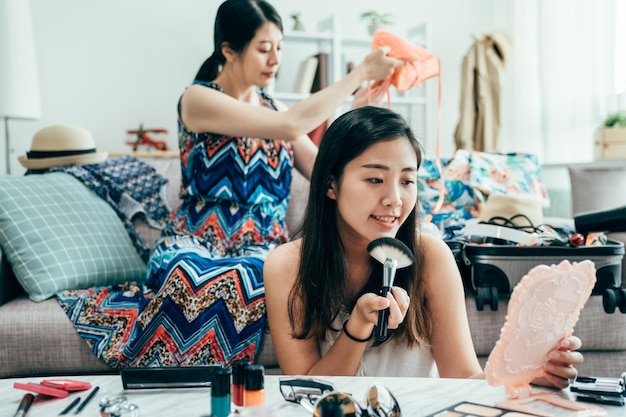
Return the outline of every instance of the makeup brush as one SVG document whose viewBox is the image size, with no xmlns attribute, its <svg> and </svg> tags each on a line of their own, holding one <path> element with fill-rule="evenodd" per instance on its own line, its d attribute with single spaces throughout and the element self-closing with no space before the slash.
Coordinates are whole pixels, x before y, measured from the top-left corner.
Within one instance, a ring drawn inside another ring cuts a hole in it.
<svg viewBox="0 0 626 417">
<path fill-rule="evenodd" d="M 393 238 L 384 237 L 373 240 L 368 244 L 367 249 L 370 255 L 383 265 L 383 283 L 379 294 L 384 297 L 389 293 L 393 284 L 397 268 L 403 268 L 409 266 L 414 263 L 414 256 L 406 245 L 400 240 Z M 387 336 L 387 332 L 389 309 L 379 310 L 378 321 L 375 332 L 375 338 L 380 341 L 385 340 Z"/>
</svg>

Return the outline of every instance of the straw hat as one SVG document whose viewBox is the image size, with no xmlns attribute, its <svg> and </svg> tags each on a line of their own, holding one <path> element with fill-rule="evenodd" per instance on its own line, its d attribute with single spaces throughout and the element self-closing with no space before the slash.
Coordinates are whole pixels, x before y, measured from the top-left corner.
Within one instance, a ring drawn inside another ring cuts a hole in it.
<svg viewBox="0 0 626 417">
<path fill-rule="evenodd" d="M 43 169 L 71 164 L 84 165 L 96 164 L 104 161 L 108 156 L 108 152 L 103 152 L 97 151 L 93 137 L 89 131 L 81 127 L 69 125 L 55 125 L 39 130 L 33 137 L 31 145 L 31 150 L 25 155 L 18 157 L 19 162 L 25 167 L 29 169 Z"/>
</svg>

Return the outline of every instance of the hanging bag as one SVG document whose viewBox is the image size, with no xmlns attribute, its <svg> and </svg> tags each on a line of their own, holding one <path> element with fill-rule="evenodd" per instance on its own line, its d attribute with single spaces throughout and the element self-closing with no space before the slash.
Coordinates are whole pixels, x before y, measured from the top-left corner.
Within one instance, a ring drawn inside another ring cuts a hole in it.
<svg viewBox="0 0 626 417">
<path fill-rule="evenodd" d="M 441 181 L 439 198 L 431 214 L 437 213 L 444 204 L 445 185 L 440 158 L 440 136 L 439 131 L 441 107 L 441 89 L 440 62 L 439 58 L 420 46 L 413 43 L 402 37 L 390 32 L 382 30 L 377 30 L 374 35 L 372 49 L 383 47 L 389 47 L 388 56 L 405 61 L 405 65 L 396 68 L 393 74 L 382 82 L 382 86 L 384 93 L 381 97 L 387 96 L 388 105 L 391 109 L 391 100 L 388 90 L 390 85 L 394 85 L 399 92 L 404 92 L 423 83 L 430 78 L 438 77 L 438 111 L 436 147 L 436 165 Z M 371 104 L 371 96 L 372 86 L 368 85 L 368 104 Z"/>
</svg>

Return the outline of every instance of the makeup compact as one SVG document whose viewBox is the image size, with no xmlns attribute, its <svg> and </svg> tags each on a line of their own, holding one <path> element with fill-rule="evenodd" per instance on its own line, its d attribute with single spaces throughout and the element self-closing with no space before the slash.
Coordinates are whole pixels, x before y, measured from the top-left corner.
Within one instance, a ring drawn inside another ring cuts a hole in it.
<svg viewBox="0 0 626 417">
<path fill-rule="evenodd" d="M 548 355 L 565 338 L 570 336 L 579 317 L 580 312 L 590 295 L 596 280 L 594 263 L 586 260 L 578 263 L 563 261 L 558 265 L 539 265 L 533 268 L 522 279 L 514 289 L 511 295 L 505 322 L 498 341 L 489 356 L 485 369 L 487 381 L 492 385 L 504 385 L 507 398 L 495 403 L 497 407 L 547 417 L 582 417 L 603 416 L 607 414 L 603 408 L 570 400 L 556 393 L 534 390 L 530 384 L 533 379 L 543 375 L 544 366 L 549 360 Z"/>
<path fill-rule="evenodd" d="M 461 402 L 452 405 L 426 417 L 537 417 L 533 415 L 511 410 L 469 402 Z"/>
</svg>

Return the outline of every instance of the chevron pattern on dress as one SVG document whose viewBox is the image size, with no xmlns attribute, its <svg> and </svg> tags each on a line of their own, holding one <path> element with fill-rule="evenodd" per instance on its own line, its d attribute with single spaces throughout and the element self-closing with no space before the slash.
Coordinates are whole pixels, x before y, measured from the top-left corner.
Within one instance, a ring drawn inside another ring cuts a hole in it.
<svg viewBox="0 0 626 417">
<path fill-rule="evenodd" d="M 288 197 L 290 191 L 292 160 L 292 149 L 288 143 L 258 139 L 230 137 L 226 139 L 210 153 L 202 146 L 198 145 L 191 149 L 187 164 L 182 163 L 182 178 L 186 194 L 203 200 L 214 201 L 225 200 L 237 202 L 241 205 L 246 206 L 271 202 L 278 202 Z M 201 170 L 197 169 L 199 159 L 207 169 Z M 247 145 L 250 149 L 242 151 Z"/>
<path fill-rule="evenodd" d="M 138 314 L 142 289 L 134 283 L 108 287 L 96 287 L 88 289 L 65 291 L 57 293 L 57 300 L 66 313 L 81 337 L 87 342 L 94 354 L 110 366 L 115 367 L 121 366 L 122 352 L 124 347 L 131 337 Z"/>
<path fill-rule="evenodd" d="M 174 214 L 174 218 L 171 225 L 172 229 L 166 229 L 166 233 L 173 234 L 190 234 L 203 241 L 205 245 L 211 245 L 223 256 L 236 252 L 243 246 L 248 244 L 271 243 L 280 244 L 286 241 L 287 232 L 285 224 L 277 221 L 277 218 L 284 219 L 287 208 L 287 200 L 278 206 L 266 205 L 258 207 L 253 211 L 240 210 L 234 211 L 229 205 L 209 205 L 198 202 L 183 203 Z"/>
<path fill-rule="evenodd" d="M 109 286 L 84 290 L 66 291 L 58 295 L 59 301 L 83 339 L 87 341 L 94 353 L 112 367 L 145 366 L 186 366 L 206 364 L 229 364 L 244 357 L 252 360 L 262 343 L 266 322 L 262 272 L 263 260 L 253 257 L 212 260 L 188 252 L 183 255 L 177 250 L 170 271 L 165 273 L 168 278 L 160 287 L 160 292 L 152 293 L 148 287 L 141 288 L 133 283 L 109 292 Z"/>
</svg>

